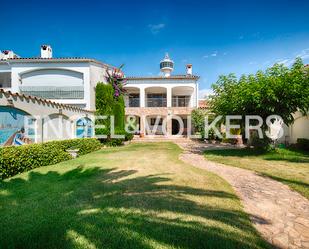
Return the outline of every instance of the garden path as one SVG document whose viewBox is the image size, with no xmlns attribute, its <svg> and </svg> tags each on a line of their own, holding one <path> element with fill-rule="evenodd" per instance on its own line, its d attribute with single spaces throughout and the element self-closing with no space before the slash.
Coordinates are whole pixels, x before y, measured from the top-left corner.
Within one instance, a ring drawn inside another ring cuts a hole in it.
<svg viewBox="0 0 309 249">
<path fill-rule="evenodd" d="M 180 147 L 184 149 L 184 153 L 180 157 L 181 160 L 194 166 L 208 170 L 224 178 L 234 189 L 241 200 L 245 210 L 250 216 L 253 223 L 257 230 L 261 233 L 263 237 L 276 247 L 281 248 L 309 248 L 309 201 L 298 193 L 292 190 L 286 185 L 266 177 L 261 176 L 254 172 L 209 161 L 205 159 L 202 152 L 207 149 L 212 149 L 214 146 L 195 142 L 188 140 L 183 140 L 179 141 L 175 141 Z"/>
</svg>

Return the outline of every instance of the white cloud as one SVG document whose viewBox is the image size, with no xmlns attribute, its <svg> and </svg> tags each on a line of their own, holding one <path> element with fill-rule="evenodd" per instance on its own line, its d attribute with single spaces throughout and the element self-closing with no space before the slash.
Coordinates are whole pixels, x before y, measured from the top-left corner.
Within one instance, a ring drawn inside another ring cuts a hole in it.
<svg viewBox="0 0 309 249">
<path fill-rule="evenodd" d="M 200 90 L 199 91 L 199 99 L 204 99 L 208 97 L 209 95 L 213 94 L 213 93 L 212 89 L 202 89 Z"/>
<path fill-rule="evenodd" d="M 255 61 L 251 61 L 250 60 L 249 65 L 254 65 L 258 63 Z"/>
<path fill-rule="evenodd" d="M 298 53 L 294 53 L 295 57 L 291 58 L 278 59 L 274 62 L 280 64 L 284 64 L 286 66 L 291 66 L 294 62 L 296 57 L 300 57 L 303 60 L 305 60 L 309 58 L 309 48 L 307 48 L 302 50 Z"/>
<path fill-rule="evenodd" d="M 218 56 L 218 51 L 214 51 L 210 54 L 207 54 L 202 57 L 204 59 L 206 59 L 210 57 L 214 57 Z M 222 54 L 224 55 L 228 54 L 226 53 Z"/>
<path fill-rule="evenodd" d="M 152 34 L 157 34 L 164 28 L 165 28 L 166 25 L 163 23 L 159 23 L 161 24 L 149 24 L 148 27 L 150 30 Z"/>
<path fill-rule="evenodd" d="M 293 63 L 294 59 L 279 59 L 274 63 L 283 64 L 286 66 L 289 66 Z"/>
<path fill-rule="evenodd" d="M 217 50 L 216 52 L 215 50 L 211 55 L 212 57 L 216 57 L 218 54 Z"/>
<path fill-rule="evenodd" d="M 305 59 L 309 58 L 309 48 L 302 50 L 298 55 L 297 53 L 296 57 L 299 57 L 304 60 Z"/>
</svg>

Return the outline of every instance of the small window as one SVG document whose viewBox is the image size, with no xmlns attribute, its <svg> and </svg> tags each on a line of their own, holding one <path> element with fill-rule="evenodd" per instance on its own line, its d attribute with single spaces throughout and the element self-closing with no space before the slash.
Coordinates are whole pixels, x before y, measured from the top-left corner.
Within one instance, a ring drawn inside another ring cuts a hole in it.
<svg viewBox="0 0 309 249">
<path fill-rule="evenodd" d="M 11 72 L 0 72 L 0 88 L 10 88 L 11 86 Z"/>
</svg>

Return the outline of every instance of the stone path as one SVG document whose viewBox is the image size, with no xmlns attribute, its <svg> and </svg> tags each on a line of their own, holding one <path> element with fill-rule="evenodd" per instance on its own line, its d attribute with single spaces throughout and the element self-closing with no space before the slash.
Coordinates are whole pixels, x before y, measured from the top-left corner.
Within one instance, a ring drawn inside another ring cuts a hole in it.
<svg viewBox="0 0 309 249">
<path fill-rule="evenodd" d="M 220 176 L 230 183 L 240 198 L 246 212 L 250 214 L 253 223 L 257 230 L 261 233 L 263 237 L 276 247 L 281 248 L 309 248 L 309 201 L 298 193 L 289 189 L 289 187 L 281 183 L 265 177 L 260 176 L 251 171 L 212 162 L 205 159 L 201 152 L 206 149 L 211 149 L 213 146 L 187 141 L 175 142 L 184 149 L 184 153 L 180 157 L 183 161 L 200 168 L 206 169 Z"/>
</svg>

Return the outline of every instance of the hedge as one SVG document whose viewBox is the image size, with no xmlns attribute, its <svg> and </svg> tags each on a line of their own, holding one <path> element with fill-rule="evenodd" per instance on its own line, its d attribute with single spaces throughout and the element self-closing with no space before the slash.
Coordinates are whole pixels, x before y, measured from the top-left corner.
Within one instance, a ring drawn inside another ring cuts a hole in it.
<svg viewBox="0 0 309 249">
<path fill-rule="evenodd" d="M 107 116 L 107 118 L 101 120 L 97 119 L 96 122 L 97 125 L 104 125 L 106 128 L 95 128 L 95 135 L 104 135 L 107 137 L 99 140 L 104 144 L 108 146 L 117 146 L 122 145 L 124 141 L 128 141 L 133 139 L 133 134 L 127 133 L 125 130 L 125 105 L 123 96 L 115 97 L 114 94 L 114 87 L 110 84 L 105 84 L 99 82 L 96 87 L 96 115 L 103 116 Z M 111 116 L 114 116 L 114 134 L 125 136 L 123 139 L 117 138 L 112 138 L 111 135 L 111 119 L 110 121 Z"/>
<path fill-rule="evenodd" d="M 22 172 L 30 170 L 38 167 L 50 165 L 54 164 L 71 159 L 71 157 L 66 150 L 72 148 L 79 149 L 79 155 L 83 155 L 99 149 L 101 148 L 101 143 L 97 139 L 91 138 L 85 138 L 83 139 L 76 139 L 57 141 L 48 142 L 40 144 L 33 144 L 29 145 L 17 146 L 4 147 L 0 148 L 0 179 L 8 178 Z"/>
</svg>

